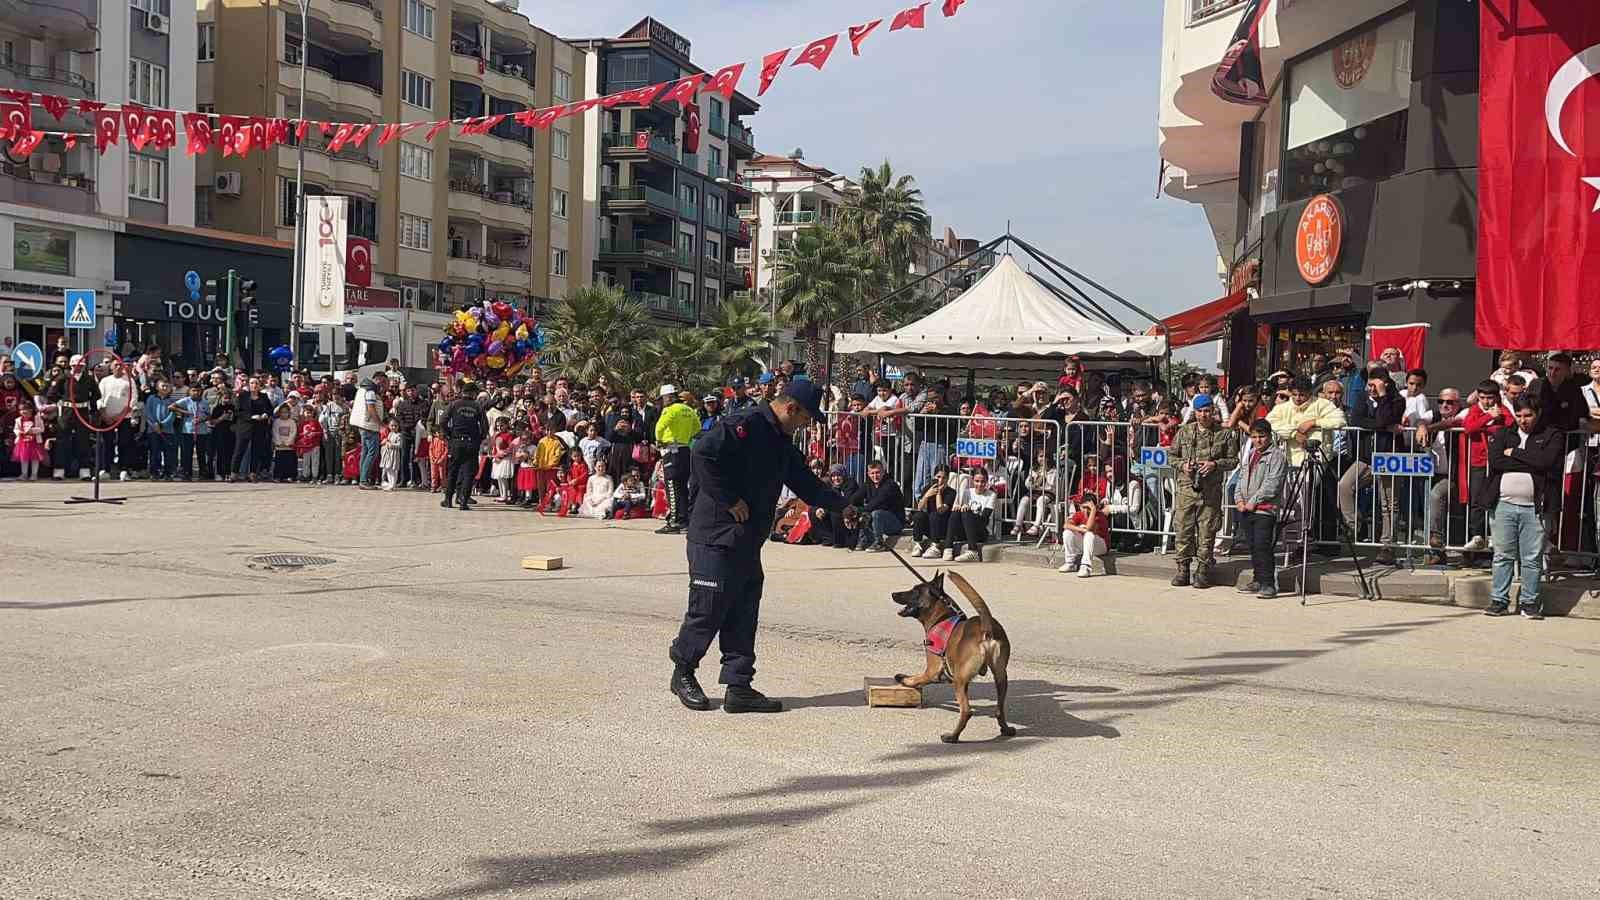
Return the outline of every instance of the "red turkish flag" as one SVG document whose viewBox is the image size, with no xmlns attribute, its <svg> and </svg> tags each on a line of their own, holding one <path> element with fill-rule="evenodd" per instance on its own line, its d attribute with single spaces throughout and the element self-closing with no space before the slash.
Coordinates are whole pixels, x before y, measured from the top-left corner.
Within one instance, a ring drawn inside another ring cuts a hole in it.
<svg viewBox="0 0 1600 900">
<path fill-rule="evenodd" d="M 1378 360 L 1386 350 L 1393 348 L 1400 352 L 1402 369 L 1406 371 L 1423 367 L 1426 338 L 1430 325 L 1421 323 L 1407 325 L 1368 327 L 1368 359 Z"/>
<path fill-rule="evenodd" d="M 682 79 L 674 84 L 670 90 L 661 98 L 661 103 L 671 103 L 676 102 L 686 106 L 691 105 L 695 97 L 706 77 L 704 74 L 698 74 Z"/>
<path fill-rule="evenodd" d="M 31 105 L 33 97 L 32 91 L 11 89 L 9 88 L 0 88 L 0 97 L 4 97 L 26 107 Z"/>
<path fill-rule="evenodd" d="M 332 153 L 337 153 L 343 148 L 346 142 L 350 140 L 354 126 L 350 123 L 340 123 L 335 134 L 329 143 L 327 149 Z"/>
<path fill-rule="evenodd" d="M 272 118 L 269 124 L 269 136 L 274 144 L 289 144 L 290 119 L 284 118 Z"/>
<path fill-rule="evenodd" d="M 764 95 L 778 75 L 790 51 L 786 48 L 769 54 L 763 58 L 762 69 L 760 75 L 760 83 L 758 91 L 758 97 Z"/>
<path fill-rule="evenodd" d="M 913 7 L 909 8 L 897 14 L 891 22 L 890 31 L 897 31 L 906 28 L 925 29 L 925 14 L 928 3 L 923 3 Z"/>
<path fill-rule="evenodd" d="M 247 150 L 251 148 L 270 149 L 270 119 L 258 116 L 252 116 L 249 120 L 249 138 Z"/>
<path fill-rule="evenodd" d="M 563 117 L 574 117 L 583 114 L 589 110 L 602 106 L 603 98 L 588 98 L 570 105 L 563 115 Z"/>
<path fill-rule="evenodd" d="M 535 114 L 535 110 L 531 109 L 524 109 L 513 114 L 513 118 L 517 123 L 526 127 L 532 127 Z"/>
<path fill-rule="evenodd" d="M 353 147 L 364 150 L 365 145 L 371 134 L 377 126 L 371 123 L 357 125 L 353 130 L 349 137 L 348 144 Z"/>
<path fill-rule="evenodd" d="M 27 105 L 10 101 L 0 102 L 0 139 L 10 138 L 18 139 L 31 130 L 31 123 L 30 110 Z"/>
<path fill-rule="evenodd" d="M 147 126 L 151 132 L 152 143 L 158 149 L 167 150 L 177 144 L 177 115 L 175 111 L 169 110 L 159 110 L 147 115 Z"/>
<path fill-rule="evenodd" d="M 425 135 L 425 141 L 430 143 L 434 140 L 438 133 L 446 128 L 451 124 L 451 120 L 446 119 L 434 122 Z"/>
<path fill-rule="evenodd" d="M 847 30 L 852 49 L 852 55 L 859 56 L 861 43 L 883 22 L 882 18 L 863 25 L 852 26 Z"/>
<path fill-rule="evenodd" d="M 641 130 L 635 133 L 635 141 L 634 145 L 635 149 L 642 150 L 648 149 L 651 138 L 651 132 L 648 130 Z"/>
<path fill-rule="evenodd" d="M 1595 303 L 1593 286 L 1600 282 L 1600 129 L 1588 129 L 1585 122 L 1600 121 L 1600 4 L 1554 3 L 1541 0 L 1483 0 L 1480 19 L 1479 226 L 1477 250 L 1476 341 L 1484 348 L 1600 350 L 1600 303 Z"/>
<path fill-rule="evenodd" d="M 550 125 L 564 114 L 566 110 L 565 104 L 538 111 L 533 118 L 533 127 L 540 130 L 547 129 Z"/>
<path fill-rule="evenodd" d="M 372 272 L 372 258 L 371 243 L 368 239 L 351 235 L 347 238 L 346 283 L 355 286 L 365 288 L 370 287 Z"/>
<path fill-rule="evenodd" d="M 222 148 L 222 156 L 226 158 L 235 155 L 242 155 L 244 151 L 239 150 L 239 138 L 241 134 L 248 136 L 248 121 L 245 117 L 239 116 L 224 115 L 219 117 L 219 124 L 216 136 Z"/>
<path fill-rule="evenodd" d="M 377 146 L 382 147 L 394 140 L 399 133 L 402 126 L 398 124 L 386 124 L 380 133 Z"/>
<path fill-rule="evenodd" d="M 103 154 L 110 145 L 117 144 L 121 117 L 117 110 L 107 110 L 103 108 L 96 108 L 92 113 L 95 125 L 95 142 L 97 153 Z"/>
<path fill-rule="evenodd" d="M 684 151 L 691 154 L 698 153 L 700 145 L 701 127 L 701 120 L 698 105 L 690 105 L 687 110 L 686 117 L 686 123 L 683 140 Z"/>
<path fill-rule="evenodd" d="M 42 142 L 45 136 L 43 131 L 29 130 L 14 138 L 9 151 L 9 155 L 18 159 L 26 159 Z"/>
<path fill-rule="evenodd" d="M 40 95 L 40 104 L 58 121 L 62 120 L 70 107 L 70 101 L 64 97 L 52 95 Z"/>
<path fill-rule="evenodd" d="M 183 119 L 185 132 L 187 137 L 186 152 L 191 156 L 202 153 L 208 153 L 213 139 L 211 124 L 207 115 L 198 113 L 185 113 Z"/>
<path fill-rule="evenodd" d="M 299 119 L 296 124 L 294 133 L 296 143 L 303 141 L 305 139 L 309 126 L 313 123 L 309 120 Z"/>
<path fill-rule="evenodd" d="M 105 104 L 97 101 L 85 99 L 78 100 L 78 111 L 86 116 L 92 116 L 104 108 Z"/>
<path fill-rule="evenodd" d="M 962 5 L 964 4 L 965 0 L 944 0 L 942 8 L 943 15 L 948 18 L 954 16 Z"/>
<path fill-rule="evenodd" d="M 725 67 L 717 72 L 710 83 L 706 88 L 706 92 L 717 93 L 731 100 L 736 90 L 746 64 L 739 63 Z"/>
<path fill-rule="evenodd" d="M 796 66 L 808 64 L 821 71 L 836 46 L 839 36 L 835 34 L 815 41 L 808 45 L 791 65 Z"/>
<path fill-rule="evenodd" d="M 122 105 L 123 130 L 134 150 L 142 150 L 151 139 L 151 129 L 146 110 L 140 104 L 126 103 Z"/>
</svg>

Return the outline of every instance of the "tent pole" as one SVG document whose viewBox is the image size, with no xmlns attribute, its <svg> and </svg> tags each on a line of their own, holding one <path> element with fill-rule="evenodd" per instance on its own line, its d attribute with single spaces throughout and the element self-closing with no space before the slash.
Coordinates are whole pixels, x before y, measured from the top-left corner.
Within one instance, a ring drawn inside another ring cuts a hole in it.
<svg viewBox="0 0 1600 900">
<path fill-rule="evenodd" d="M 1099 319 L 1119 331 L 1131 336 L 1131 332 L 1105 310 L 1084 295 L 1083 299 L 1090 304 L 1090 309 L 1086 310 L 1075 301 L 1054 285 L 1036 276 L 1032 276 L 1035 281 L 1047 289 L 1073 309 L 1088 318 Z"/>
<path fill-rule="evenodd" d="M 922 276 L 894 291 L 828 324 L 827 328 L 831 331 L 836 326 L 846 322 L 856 316 L 864 314 L 941 273 L 984 252 L 989 252 L 1005 240 L 1005 236 L 1001 236 L 979 247 L 970 253 Z"/>
<path fill-rule="evenodd" d="M 1034 260 L 1038 262 L 1082 299 L 1086 303 L 1100 314 L 1103 319 L 1125 334 L 1132 335 L 1131 331 L 1072 281 L 1052 264 L 1041 257 L 1034 256 Z M 1025 245 L 1023 249 L 1031 255 L 1034 251 L 1029 247 Z"/>
<path fill-rule="evenodd" d="M 1030 253 L 1043 261 L 1048 260 L 1080 280 L 1088 284 L 1125 307 L 1140 315 L 1154 324 L 1159 324 L 1161 320 L 1112 291 L 1056 259 L 1041 251 L 1017 237 L 1016 242 Z"/>
</svg>

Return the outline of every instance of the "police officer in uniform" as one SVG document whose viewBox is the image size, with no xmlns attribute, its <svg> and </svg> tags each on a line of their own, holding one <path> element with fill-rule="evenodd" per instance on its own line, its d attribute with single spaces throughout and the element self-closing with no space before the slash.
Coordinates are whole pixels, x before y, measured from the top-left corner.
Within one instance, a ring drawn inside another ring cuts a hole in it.
<svg viewBox="0 0 1600 900">
<path fill-rule="evenodd" d="M 62 451 L 55 456 L 62 463 L 58 468 L 68 478 L 72 477 L 75 469 L 85 481 L 92 479 L 91 469 L 96 463 L 90 446 L 92 430 L 83 423 L 97 421 L 100 395 L 98 383 L 92 373 L 86 370 L 83 355 L 75 355 L 70 358 L 69 370 L 60 374 L 50 385 L 46 394 L 46 400 L 57 405 L 57 418 Z"/>
<path fill-rule="evenodd" d="M 689 446 L 701 432 L 701 421 L 692 404 L 695 395 L 685 390 L 677 395 L 676 401 L 661 410 L 655 424 L 654 437 L 662 455 L 669 508 L 665 525 L 657 530 L 657 534 L 679 534 L 685 530 L 688 517 L 690 467 Z M 671 395 L 672 385 L 662 387 L 663 402 Z"/>
<path fill-rule="evenodd" d="M 475 383 L 469 382 L 462 386 L 461 396 L 451 403 L 444 413 L 445 430 L 449 445 L 446 480 L 441 508 L 450 508 L 453 498 L 457 498 L 461 511 L 469 511 L 471 487 L 476 475 L 480 447 L 488 432 L 488 423 L 484 410 L 477 400 L 478 388 Z"/>
<path fill-rule="evenodd" d="M 759 555 L 772 529 L 780 488 L 786 485 L 807 504 L 853 515 L 844 496 L 825 485 L 810 472 L 791 435 L 821 418 L 821 388 L 809 380 L 794 381 L 772 403 L 726 416 L 694 442 L 690 454 L 694 479 L 687 545 L 690 585 L 687 613 L 669 653 L 675 665 L 669 688 L 690 710 L 708 710 L 711 704 L 694 675 L 714 636 L 720 634 L 722 665 L 719 681 L 727 686 L 723 703 L 725 712 L 781 712 L 782 702 L 768 698 L 750 686 L 755 673 L 755 638 L 764 577 Z"/>
</svg>

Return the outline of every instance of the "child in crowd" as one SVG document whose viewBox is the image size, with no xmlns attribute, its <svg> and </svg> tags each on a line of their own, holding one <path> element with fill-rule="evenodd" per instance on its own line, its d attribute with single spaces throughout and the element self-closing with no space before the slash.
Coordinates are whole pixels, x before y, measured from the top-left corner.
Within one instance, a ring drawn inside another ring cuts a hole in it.
<svg viewBox="0 0 1600 900">
<path fill-rule="evenodd" d="M 575 447 L 568 450 L 566 476 L 561 495 L 559 516 L 563 517 L 577 513 L 586 493 L 590 472 L 581 448 Z"/>
<path fill-rule="evenodd" d="M 348 424 L 348 409 L 338 391 L 334 391 L 319 410 L 319 419 L 324 435 L 322 464 L 325 482 L 331 484 L 342 483 L 342 442 L 344 431 Z"/>
<path fill-rule="evenodd" d="M 955 489 L 949 486 L 949 469 L 940 464 L 935 469 L 929 485 L 916 501 L 913 516 L 913 557 L 938 559 L 945 555 L 948 530 L 956 495 Z"/>
<path fill-rule="evenodd" d="M 446 477 L 445 469 L 447 465 L 449 453 L 448 443 L 440 426 L 436 425 L 432 427 L 428 448 L 428 465 L 430 472 L 431 489 L 434 494 L 442 492 Z"/>
<path fill-rule="evenodd" d="M 361 440 L 359 430 L 352 426 L 346 426 L 343 430 L 342 449 L 342 473 L 343 477 L 340 483 L 346 485 L 356 484 L 360 476 L 360 466 Z"/>
<path fill-rule="evenodd" d="M 412 463 L 416 467 L 417 477 L 416 490 L 429 490 L 432 485 L 430 455 L 432 437 L 431 437 L 425 420 L 419 420 L 414 432 L 415 440 L 415 448 Z"/>
<path fill-rule="evenodd" d="M 537 444 L 534 461 L 538 508 L 542 512 L 558 500 L 556 488 L 561 461 L 566 451 L 566 444 L 553 433 L 546 433 Z"/>
<path fill-rule="evenodd" d="M 1109 544 L 1110 532 L 1109 519 L 1100 507 L 1099 499 L 1093 492 L 1082 492 L 1077 501 L 1077 508 L 1063 528 L 1062 537 L 1065 550 L 1065 562 L 1057 571 L 1064 573 L 1076 572 L 1079 578 L 1091 577 L 1093 558 L 1105 555 Z"/>
<path fill-rule="evenodd" d="M 514 457 L 515 435 L 511 432 L 509 418 L 501 417 L 494 421 L 490 450 L 490 456 L 493 462 L 491 475 L 496 482 L 497 502 L 504 504 L 512 502 L 511 494 L 516 475 L 516 463 Z"/>
<path fill-rule="evenodd" d="M 600 426 L 591 421 L 586 427 L 583 433 L 584 437 L 579 441 L 579 446 L 585 459 L 586 464 L 591 472 L 597 472 L 603 468 L 611 446 L 610 442 L 600 436 Z"/>
<path fill-rule="evenodd" d="M 387 491 L 394 491 L 399 481 L 404 460 L 405 435 L 397 418 L 390 416 L 380 436 L 381 446 L 380 464 L 382 473 L 382 490 Z"/>
<path fill-rule="evenodd" d="M 36 480 L 39 464 L 48 457 L 43 441 L 44 425 L 42 414 L 30 414 L 28 408 L 20 410 L 13 427 L 14 439 L 12 459 L 21 466 L 21 479 L 29 481 Z"/>
<path fill-rule="evenodd" d="M 965 551 L 954 558 L 955 562 L 982 562 L 982 547 L 987 539 L 998 496 L 989 483 L 989 473 L 981 468 L 972 473 L 967 484 L 957 496 L 950 525 L 952 541 L 964 533 L 966 538 Z"/>
<path fill-rule="evenodd" d="M 303 411 L 296 440 L 296 448 L 299 458 L 299 479 L 304 482 L 319 483 L 321 479 L 321 466 L 323 433 L 317 410 L 314 404 L 307 404 Z"/>
<path fill-rule="evenodd" d="M 1018 500 L 1014 531 L 1021 537 L 1034 538 L 1039 537 L 1052 509 L 1056 496 L 1057 469 L 1051 464 L 1048 451 L 1041 448 L 1035 452 L 1033 467 L 1024 480 L 1026 493 Z M 1029 522 L 1030 511 L 1034 518 Z"/>
<path fill-rule="evenodd" d="M 537 444 L 533 437 L 533 428 L 531 423 L 524 422 L 520 428 L 520 432 L 514 446 L 514 456 L 517 468 L 516 481 L 516 490 L 522 498 L 521 506 L 526 509 L 532 509 L 535 499 L 535 490 L 537 486 L 536 472 L 534 462 Z"/>
<path fill-rule="evenodd" d="M 293 416 L 293 408 L 287 403 L 278 404 L 271 427 L 272 445 L 274 453 L 272 475 L 273 480 L 278 483 L 291 483 L 296 477 L 298 468 L 295 447 L 299 429 L 299 424 Z"/>
<path fill-rule="evenodd" d="M 605 520 L 611 513 L 615 484 L 605 471 L 603 466 L 594 470 L 588 478 L 587 485 L 578 513 L 579 517 Z"/>
<path fill-rule="evenodd" d="M 613 517 L 617 520 L 643 518 L 648 517 L 649 507 L 649 496 L 643 484 L 638 468 L 631 468 L 624 477 L 623 483 L 617 488 L 613 496 Z"/>
</svg>

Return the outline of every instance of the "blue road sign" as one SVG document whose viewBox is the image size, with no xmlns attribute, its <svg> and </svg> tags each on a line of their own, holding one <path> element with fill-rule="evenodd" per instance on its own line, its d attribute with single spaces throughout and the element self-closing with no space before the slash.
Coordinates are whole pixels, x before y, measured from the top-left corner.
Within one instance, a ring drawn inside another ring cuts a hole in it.
<svg viewBox="0 0 1600 900">
<path fill-rule="evenodd" d="M 43 357 L 43 352 L 37 344 L 29 341 L 24 341 L 17 345 L 12 352 L 11 358 L 19 378 L 25 380 L 33 379 L 42 371 Z"/>
<path fill-rule="evenodd" d="M 1430 477 L 1434 474 L 1435 466 L 1434 456 L 1428 453 L 1373 453 L 1372 474 L 1407 477 Z"/>
<path fill-rule="evenodd" d="M 64 302 L 63 311 L 65 327 L 69 329 L 88 329 L 94 327 L 96 316 L 96 294 L 94 290 L 63 290 Z"/>
<path fill-rule="evenodd" d="M 957 438 L 956 456 L 972 459 L 992 460 L 997 458 L 997 441 L 993 439 Z"/>
<path fill-rule="evenodd" d="M 186 288 L 192 295 L 199 292 L 201 285 L 201 280 L 198 272 L 192 270 L 185 272 L 184 283 Z"/>
<path fill-rule="evenodd" d="M 1160 447 L 1143 447 L 1140 454 L 1140 462 L 1148 467 L 1160 469 L 1170 467 L 1167 448 Z"/>
</svg>

